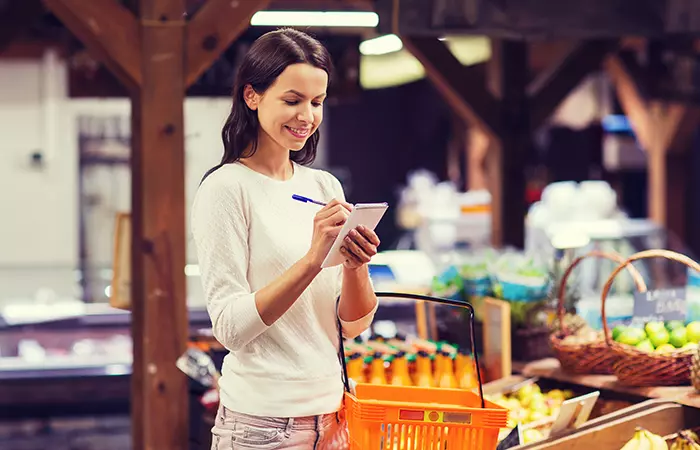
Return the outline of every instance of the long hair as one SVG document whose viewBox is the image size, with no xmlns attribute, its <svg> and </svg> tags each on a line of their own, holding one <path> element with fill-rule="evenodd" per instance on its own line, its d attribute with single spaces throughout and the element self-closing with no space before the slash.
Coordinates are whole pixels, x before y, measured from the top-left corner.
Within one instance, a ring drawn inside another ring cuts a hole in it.
<svg viewBox="0 0 700 450">
<path fill-rule="evenodd" d="M 222 137 L 224 148 L 224 153 L 220 164 L 208 171 L 204 178 L 221 166 L 253 155 L 257 149 L 259 125 L 257 112 L 250 109 L 244 101 L 244 89 L 249 84 L 257 94 L 263 94 L 289 65 L 300 63 L 306 63 L 323 70 L 328 74 L 329 82 L 332 74 L 332 62 L 328 51 L 319 41 L 305 33 L 294 29 L 285 28 L 264 34 L 254 42 L 245 56 L 235 76 L 231 111 L 222 129 Z M 308 138 L 302 150 L 291 152 L 290 159 L 300 164 L 306 165 L 314 162 L 320 137 L 318 129 Z"/>
</svg>

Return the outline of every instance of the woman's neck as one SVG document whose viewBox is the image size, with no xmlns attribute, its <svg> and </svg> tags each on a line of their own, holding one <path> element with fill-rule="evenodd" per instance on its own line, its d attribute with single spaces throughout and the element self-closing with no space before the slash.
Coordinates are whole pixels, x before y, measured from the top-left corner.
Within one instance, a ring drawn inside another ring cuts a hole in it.
<svg viewBox="0 0 700 450">
<path fill-rule="evenodd" d="M 286 181 L 292 177 L 294 169 L 290 157 L 290 151 L 282 149 L 275 142 L 269 142 L 269 137 L 264 135 L 259 137 L 257 149 L 252 156 L 242 159 L 241 163 L 258 172 L 276 180 Z"/>
</svg>

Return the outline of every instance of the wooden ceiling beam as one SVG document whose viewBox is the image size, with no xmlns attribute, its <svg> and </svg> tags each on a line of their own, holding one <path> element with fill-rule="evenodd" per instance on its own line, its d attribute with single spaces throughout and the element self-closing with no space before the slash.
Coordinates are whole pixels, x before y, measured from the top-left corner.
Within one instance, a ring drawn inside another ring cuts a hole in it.
<svg viewBox="0 0 700 450">
<path fill-rule="evenodd" d="M 531 99 L 532 112 L 531 119 L 531 125 L 534 130 L 542 125 L 558 106 L 582 80 L 592 72 L 599 68 L 605 57 L 615 47 L 615 40 L 592 40 L 576 44 L 562 59 L 551 65 L 549 69 L 542 73 L 528 85 L 528 94 Z"/>
<path fill-rule="evenodd" d="M 188 25 L 186 40 L 186 86 L 191 86 L 249 26 L 252 15 L 259 10 L 265 8 L 270 0 L 242 0 L 235 2 L 228 0 L 208 0 L 194 16 Z"/>
<path fill-rule="evenodd" d="M 82 43 L 90 50 L 92 54 L 108 67 L 129 90 L 136 90 L 141 84 L 142 79 L 140 61 L 139 27 L 135 17 L 131 12 L 115 0 L 44 0 L 45 4 Z"/>
<path fill-rule="evenodd" d="M 490 137 L 498 138 L 499 132 L 499 102 L 489 91 L 484 88 L 485 72 L 486 68 L 483 64 L 465 67 L 461 64 L 444 43 L 436 38 L 430 38 L 401 36 L 404 46 L 422 63 L 428 77 L 447 102 L 464 121 L 481 128 Z"/>
<path fill-rule="evenodd" d="M 20 33 L 30 26 L 34 20 L 40 18 L 45 9 L 40 0 L 26 0 L 18 1 L 9 1 L 7 6 L 0 13 L 0 54 L 4 51 Z"/>
</svg>

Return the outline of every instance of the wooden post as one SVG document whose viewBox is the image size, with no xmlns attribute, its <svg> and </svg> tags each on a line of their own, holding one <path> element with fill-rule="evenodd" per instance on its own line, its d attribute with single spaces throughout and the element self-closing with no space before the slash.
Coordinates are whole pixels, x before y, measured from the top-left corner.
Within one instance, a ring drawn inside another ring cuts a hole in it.
<svg viewBox="0 0 700 450">
<path fill-rule="evenodd" d="M 687 213 L 689 196 L 688 187 L 690 165 L 690 152 L 691 140 L 700 119 L 700 108 L 675 102 L 647 101 L 642 94 L 641 82 L 633 76 L 634 68 L 629 67 L 629 63 L 617 56 L 611 56 L 606 60 L 605 67 L 615 87 L 620 103 L 631 123 L 640 144 L 647 153 L 648 191 L 648 214 L 650 219 L 667 228 L 685 242 L 688 230 Z"/>
<path fill-rule="evenodd" d="M 184 0 L 142 0 L 139 6 L 141 46 L 141 88 L 132 95 L 132 335 L 135 343 L 132 379 L 132 434 L 135 449 L 188 449 L 189 423 L 187 380 L 174 363 L 187 347 L 188 323 L 184 269 L 186 262 L 184 139 L 184 41 L 185 35 Z"/>
<path fill-rule="evenodd" d="M 175 365 L 177 359 L 186 349 L 188 334 L 185 268 L 186 233 L 185 229 L 184 148 L 184 124 L 183 111 L 186 88 L 231 44 L 246 27 L 253 12 L 268 0 L 242 0 L 234 2 L 212 0 L 202 7 L 189 25 L 185 20 L 185 0 L 142 0 L 129 2 L 138 12 L 138 20 L 131 11 L 115 0 L 43 0 L 62 22 L 130 89 L 132 101 L 132 243 L 131 255 L 133 363 L 132 378 L 132 429 L 134 450 L 184 450 L 189 448 L 188 395 L 186 377 Z"/>
<path fill-rule="evenodd" d="M 522 247 L 524 243 L 524 222 L 526 214 L 524 164 L 531 145 L 531 130 L 542 124 L 571 90 L 589 73 L 599 67 L 601 61 L 612 45 L 609 41 L 596 41 L 579 43 L 528 86 L 530 74 L 527 44 L 523 41 L 504 41 L 494 44 L 491 63 L 465 67 L 454 57 L 444 43 L 435 38 L 419 37 L 401 35 L 404 45 L 424 66 L 426 74 L 446 101 L 460 118 L 469 124 L 470 134 L 465 150 L 468 154 L 469 180 L 473 187 L 480 187 L 484 185 L 483 157 L 488 158 L 487 173 L 492 199 L 492 243 L 497 246 L 508 245 Z M 491 91 L 485 88 L 488 84 L 492 87 Z"/>
<path fill-rule="evenodd" d="M 526 89 L 529 76 L 527 44 L 523 41 L 511 41 L 505 40 L 492 42 L 491 74 L 489 81 L 501 103 L 501 132 L 500 141 L 493 143 L 493 147 L 488 156 L 488 166 L 492 196 L 492 242 L 498 247 L 509 246 L 524 247 L 524 223 L 526 214 L 525 191 L 526 182 L 524 168 L 532 144 L 529 103 Z"/>
</svg>

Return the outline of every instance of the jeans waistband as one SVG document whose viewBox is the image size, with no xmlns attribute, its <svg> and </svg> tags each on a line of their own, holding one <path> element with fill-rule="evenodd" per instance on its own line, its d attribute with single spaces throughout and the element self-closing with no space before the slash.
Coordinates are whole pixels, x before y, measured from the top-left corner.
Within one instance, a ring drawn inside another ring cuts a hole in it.
<svg viewBox="0 0 700 450">
<path fill-rule="evenodd" d="M 311 416 L 290 418 L 274 417 L 260 417 L 232 411 L 222 406 L 222 413 L 225 419 L 230 420 L 239 421 L 253 426 L 266 427 L 285 429 L 286 431 L 297 430 L 320 430 L 330 425 L 333 421 L 340 422 L 341 418 L 339 412 L 326 414 L 317 416 Z"/>
</svg>

